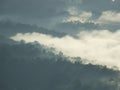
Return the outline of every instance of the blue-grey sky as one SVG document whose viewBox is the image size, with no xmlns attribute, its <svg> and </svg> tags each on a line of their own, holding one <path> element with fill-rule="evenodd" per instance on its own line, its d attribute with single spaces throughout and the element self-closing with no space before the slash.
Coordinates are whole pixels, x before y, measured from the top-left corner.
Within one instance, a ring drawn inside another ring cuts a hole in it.
<svg viewBox="0 0 120 90">
<path fill-rule="evenodd" d="M 58 31 L 66 31 L 67 33 L 76 32 L 83 29 L 104 29 L 115 30 L 120 28 L 119 23 L 120 25 L 120 0 L 0 0 L 0 20 L 5 19 L 9 19 L 13 21 L 20 22 L 27 24 L 36 24 L 50 29 L 54 29 Z M 76 24 L 77 22 L 77 26 Z"/>
<path fill-rule="evenodd" d="M 53 47 L 60 51 L 62 51 L 65 55 L 70 56 L 77 57 L 75 56 L 81 57 L 84 59 L 88 59 L 90 63 L 96 64 L 105 65 L 111 68 L 111 67 L 116 66 L 120 68 L 119 58 L 120 48 L 120 37 L 119 39 L 120 31 L 120 0 L 1 0 L 0 3 L 0 26 L 2 34 L 6 34 L 7 33 L 11 35 L 12 33 L 12 39 L 17 41 L 24 40 L 27 42 L 32 42 L 36 41 L 49 47 Z M 43 28 L 39 28 L 35 25 L 37 25 Z M 8 20 L 9 22 L 4 23 L 6 22 L 3 21 Z M 77 38 L 72 37 L 77 35 Z M 58 34 L 61 33 L 61 32 L 66 34 Z M 33 24 L 34 25 L 29 25 L 29 24 Z M 32 33 L 35 32 L 37 33 Z M 56 36 L 58 37 L 53 37 Z"/>
<path fill-rule="evenodd" d="M 0 90 L 120 90 L 120 0 L 0 0 Z"/>
</svg>

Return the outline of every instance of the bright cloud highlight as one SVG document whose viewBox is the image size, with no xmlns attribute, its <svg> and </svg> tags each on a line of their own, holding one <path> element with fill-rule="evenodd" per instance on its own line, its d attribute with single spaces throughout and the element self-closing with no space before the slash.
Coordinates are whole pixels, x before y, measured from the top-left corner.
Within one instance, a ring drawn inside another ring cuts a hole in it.
<svg viewBox="0 0 120 90">
<path fill-rule="evenodd" d="M 92 17 L 92 13 L 90 12 L 81 12 L 78 14 L 77 10 L 73 10 L 76 8 L 70 8 L 69 12 L 74 15 L 71 15 L 73 16 L 70 16 L 63 20 L 65 22 L 77 22 L 75 21 L 83 23 L 88 22 L 91 17 Z M 77 14 L 75 15 L 73 14 Z"/>
<path fill-rule="evenodd" d="M 108 30 L 94 30 L 92 31 L 83 31 L 78 34 L 78 38 L 76 38 L 69 36 L 70 35 L 61 38 L 53 37 L 52 36 L 39 33 L 32 33 L 20 34 L 20 33 L 10 38 L 16 41 L 26 40 L 25 41 L 26 43 L 31 42 L 38 41 L 38 42 L 47 46 L 56 48 L 57 50 L 61 51 L 66 55 L 72 57 L 80 56 L 83 60 L 85 59 L 89 60 L 87 61 L 93 64 L 104 65 L 105 65 L 110 68 L 115 66 L 119 68 L 120 70 L 120 30 L 118 30 L 115 32 L 111 32 Z"/>
</svg>

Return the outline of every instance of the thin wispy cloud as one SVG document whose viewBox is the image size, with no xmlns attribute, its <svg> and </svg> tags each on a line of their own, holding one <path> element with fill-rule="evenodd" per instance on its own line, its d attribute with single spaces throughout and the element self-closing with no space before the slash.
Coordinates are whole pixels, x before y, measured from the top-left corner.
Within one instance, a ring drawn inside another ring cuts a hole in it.
<svg viewBox="0 0 120 90">
<path fill-rule="evenodd" d="M 92 13 L 90 12 L 81 12 L 81 13 L 77 15 L 73 15 L 64 19 L 63 22 L 78 22 L 83 23 L 88 22 L 92 15 Z M 76 12 L 72 12 L 70 13 L 74 13 Z"/>
<path fill-rule="evenodd" d="M 113 22 L 116 23 L 120 23 L 120 13 L 118 13 L 110 11 L 105 11 L 105 13 L 104 11 L 100 17 L 99 16 L 98 22 L 104 23 L 108 23 L 108 24 Z"/>
</svg>

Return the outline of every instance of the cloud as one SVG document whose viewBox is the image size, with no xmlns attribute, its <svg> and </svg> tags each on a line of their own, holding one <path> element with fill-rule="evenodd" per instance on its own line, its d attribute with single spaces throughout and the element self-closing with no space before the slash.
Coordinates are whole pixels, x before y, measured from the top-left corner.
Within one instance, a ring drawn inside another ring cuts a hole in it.
<svg viewBox="0 0 120 90">
<path fill-rule="evenodd" d="M 57 54 L 53 53 L 55 51 L 51 48 L 49 48 L 40 44 L 36 43 L 28 43 L 20 42 L 16 44 L 16 42 L 12 43 L 6 42 L 2 43 L 0 43 L 0 82 L 0 90 L 15 90 L 13 89 L 20 90 L 30 90 L 67 90 L 114 90 L 118 90 L 120 83 L 119 85 L 120 77 L 119 79 L 120 71 L 116 71 L 108 69 L 105 67 L 103 67 L 95 65 L 87 64 L 89 65 L 84 65 L 81 63 L 75 62 L 77 63 L 71 63 L 68 58 L 62 55 L 62 53 Z M 79 59 L 81 58 L 77 58 L 75 59 Z"/>
<path fill-rule="evenodd" d="M 90 12 L 80 12 L 82 13 L 72 16 L 70 16 L 63 21 L 66 22 L 74 22 L 78 21 L 79 22 L 84 23 L 88 21 L 92 15 L 92 13 Z M 71 11 L 70 13 L 74 14 L 73 13 L 75 14 L 75 12 Z"/>
<path fill-rule="evenodd" d="M 8 18 L 13 21 L 17 22 L 21 22 L 27 24 L 37 24 L 37 25 L 51 29 L 55 29 L 56 25 L 60 24 L 64 21 L 69 22 L 71 21 L 74 22 L 78 21 L 83 23 L 89 21 L 93 21 L 96 23 L 95 21 L 102 15 L 103 15 L 105 11 L 112 11 L 118 13 L 120 12 L 120 0 L 115 0 L 114 2 L 111 0 L 50 0 L 52 1 L 46 0 L 0 0 L 0 20 Z M 110 25 L 107 26 L 110 27 Z M 105 26 L 100 26 L 103 27 Z M 116 27 L 115 25 L 114 27 Z M 96 29 L 98 29 L 97 27 Z M 105 27 L 104 29 L 106 29 Z M 107 29 L 109 29 L 108 27 Z M 113 26 L 113 23 L 112 24 Z"/>
<path fill-rule="evenodd" d="M 25 33 L 30 32 L 28 33 L 36 32 L 40 33 L 47 34 L 51 35 L 55 37 L 61 37 L 67 35 L 64 33 L 60 33 L 56 31 L 48 29 L 41 27 L 36 26 L 38 25 L 34 25 L 19 23 L 13 22 L 9 20 L 4 20 L 6 21 L 2 20 L 4 21 L 0 21 L 0 35 L 2 35 L 6 37 L 9 37 L 17 34 L 18 33 Z"/>
<path fill-rule="evenodd" d="M 64 37 L 61 38 L 53 37 L 52 36 L 39 33 L 28 33 L 24 34 L 20 33 L 10 38 L 16 41 L 25 40 L 26 44 L 27 42 L 31 42 L 38 41 L 40 43 L 50 47 L 53 47 L 60 51 L 61 51 L 66 55 L 72 57 L 76 57 L 78 56 L 82 58 L 82 59 L 86 59 L 89 61 L 86 61 L 94 64 L 105 65 L 110 68 L 115 66 L 119 68 L 120 69 L 120 36 L 120 30 L 118 30 L 115 32 L 111 32 L 107 30 L 103 30 L 97 31 L 99 30 L 95 30 L 91 31 L 83 31 L 78 34 L 78 38 L 74 38 L 68 35 Z"/>
<path fill-rule="evenodd" d="M 103 14 L 99 17 L 98 22 L 103 23 L 108 23 L 113 22 L 120 23 L 120 13 L 115 12 L 111 11 L 106 11 L 101 13 Z"/>
<path fill-rule="evenodd" d="M 83 22 L 77 21 L 71 22 L 73 21 L 69 22 L 63 22 L 55 25 L 54 29 L 58 32 L 64 32 L 68 34 L 69 35 L 73 35 L 74 36 L 80 32 L 81 31 L 85 31 L 83 30 L 87 31 L 91 31 L 95 29 L 100 30 L 102 29 L 98 26 L 100 25 L 96 23 L 91 21 L 89 22 Z"/>
</svg>

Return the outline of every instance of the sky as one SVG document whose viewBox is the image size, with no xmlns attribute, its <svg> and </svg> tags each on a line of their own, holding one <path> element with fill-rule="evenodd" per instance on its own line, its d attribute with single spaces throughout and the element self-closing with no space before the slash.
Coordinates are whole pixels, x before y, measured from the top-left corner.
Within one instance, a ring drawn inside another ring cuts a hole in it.
<svg viewBox="0 0 120 90">
<path fill-rule="evenodd" d="M 78 56 L 84 59 L 87 59 L 90 63 L 94 64 L 105 65 L 110 68 L 115 66 L 119 68 L 120 70 L 120 37 L 119 39 L 120 31 L 120 0 L 0 0 L 0 22 L 3 22 L 8 20 L 15 23 L 20 23 L 24 24 L 37 25 L 38 27 L 42 27 L 51 31 L 52 32 L 53 30 L 60 33 L 66 33 L 66 35 L 62 37 L 54 37 L 54 36 L 37 32 L 33 29 L 33 33 L 28 30 L 16 30 L 16 31 L 15 35 L 11 36 L 10 38 L 16 41 L 25 40 L 25 42 L 31 42 L 36 41 L 49 47 L 53 47 L 60 51 L 61 51 L 66 55 L 71 57 L 75 57 Z M 8 30 L 4 33 L 9 33 L 12 31 Z M 24 34 L 23 31 L 27 31 Z"/>
<path fill-rule="evenodd" d="M 79 25 L 75 28 L 76 30 L 71 30 L 74 32 L 84 29 L 95 29 L 92 27 L 95 27 L 97 24 L 98 29 L 102 28 L 103 29 L 114 29 L 114 30 L 119 28 L 120 18 L 119 19 L 120 13 L 120 1 L 118 0 L 1 0 L 0 3 L 0 20 L 7 19 L 9 19 L 13 21 L 31 24 L 36 24 L 40 26 L 46 27 L 50 29 L 58 29 L 60 32 L 60 30 L 64 24 L 67 24 L 63 27 L 66 27 L 68 29 L 73 27 L 74 28 L 76 24 L 77 22 L 78 24 Z M 91 27 L 87 27 L 92 24 L 94 26 Z M 116 27 L 113 27 L 114 26 Z M 68 32 L 69 34 L 69 31 Z"/>
</svg>

